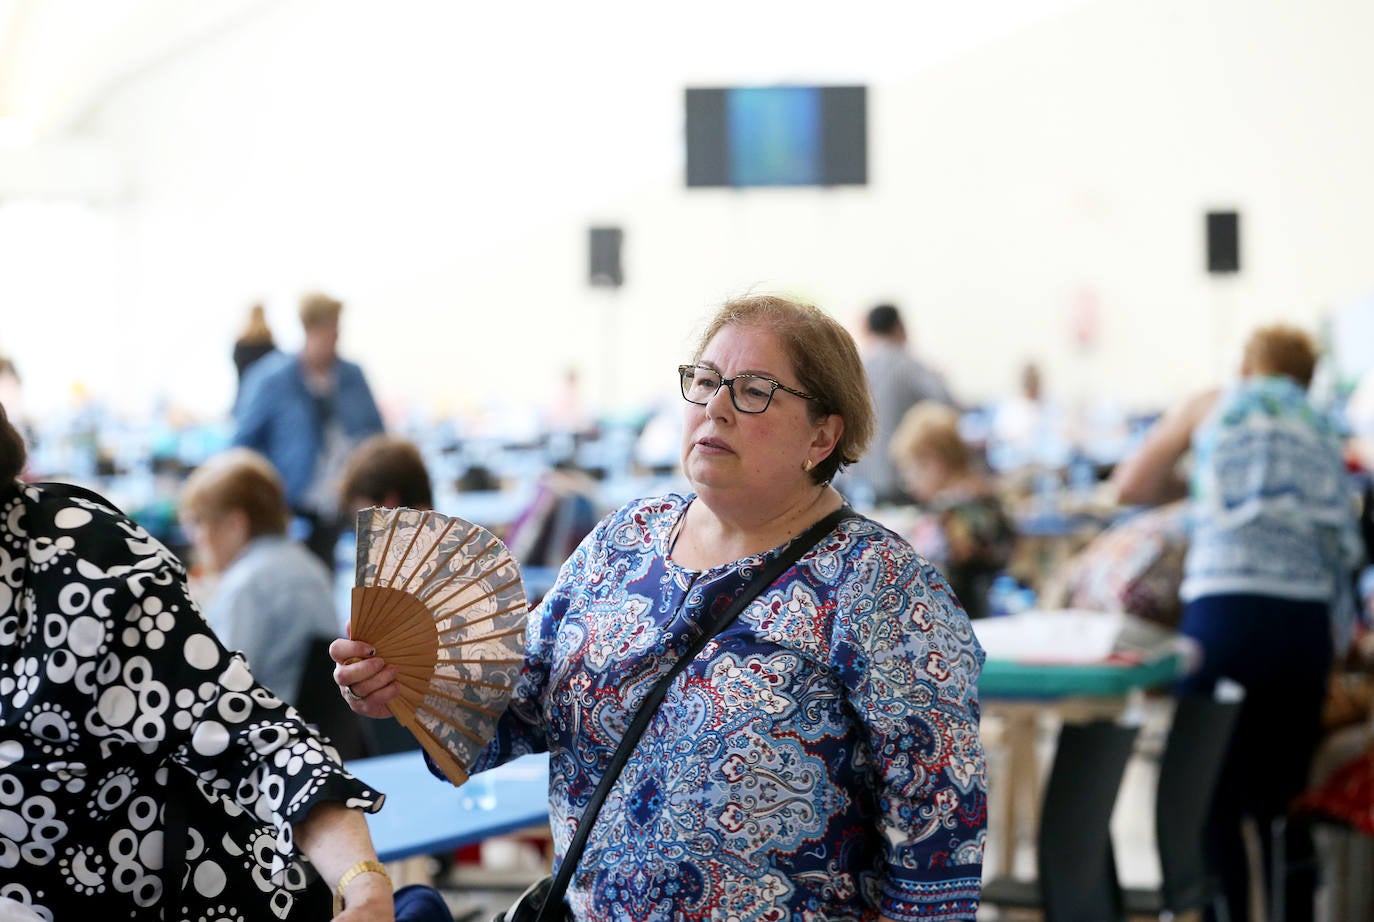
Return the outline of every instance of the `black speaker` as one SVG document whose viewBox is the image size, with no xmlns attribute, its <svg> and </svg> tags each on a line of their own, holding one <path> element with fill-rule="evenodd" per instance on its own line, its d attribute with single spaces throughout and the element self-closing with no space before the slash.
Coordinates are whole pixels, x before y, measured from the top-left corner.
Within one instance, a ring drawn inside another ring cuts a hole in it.
<svg viewBox="0 0 1374 922">
<path fill-rule="evenodd" d="M 589 235 L 589 252 L 590 258 L 589 281 L 592 286 L 605 287 L 618 287 L 623 284 L 623 276 L 621 260 L 621 250 L 623 239 L 623 229 L 616 227 L 591 227 Z"/>
<path fill-rule="evenodd" d="M 1239 272 L 1240 267 L 1239 236 L 1239 214 L 1234 211 L 1219 211 L 1206 213 L 1207 259 L 1207 268 L 1209 273 L 1219 274 Z"/>
</svg>

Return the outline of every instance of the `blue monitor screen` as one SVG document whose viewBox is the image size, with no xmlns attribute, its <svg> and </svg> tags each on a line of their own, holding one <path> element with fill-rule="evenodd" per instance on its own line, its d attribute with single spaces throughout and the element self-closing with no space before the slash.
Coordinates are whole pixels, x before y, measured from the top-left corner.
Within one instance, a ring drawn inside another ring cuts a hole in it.
<svg viewBox="0 0 1374 922">
<path fill-rule="evenodd" d="M 820 94 L 816 88 L 739 88 L 726 93 L 727 130 L 729 139 L 729 179 L 731 185 L 808 185 L 821 183 L 823 176 Z"/>
<path fill-rule="evenodd" d="M 694 187 L 806 186 L 861 185 L 867 184 L 866 128 L 866 88 L 861 86 L 775 86 L 763 87 L 690 88 L 686 90 L 687 186 Z"/>
</svg>

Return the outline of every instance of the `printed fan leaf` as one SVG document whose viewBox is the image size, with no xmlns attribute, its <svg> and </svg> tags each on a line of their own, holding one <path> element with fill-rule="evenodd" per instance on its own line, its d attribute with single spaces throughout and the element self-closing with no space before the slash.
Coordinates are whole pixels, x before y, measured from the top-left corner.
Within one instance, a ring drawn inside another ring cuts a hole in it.
<svg viewBox="0 0 1374 922">
<path fill-rule="evenodd" d="M 351 638 L 368 642 L 385 662 L 395 667 L 403 692 L 388 705 L 392 713 L 417 739 L 453 784 L 462 784 L 468 776 L 467 768 L 493 735 L 496 722 L 511 696 L 523 662 L 523 637 L 528 606 L 517 563 L 504 544 L 487 530 L 464 520 L 428 511 L 372 508 L 359 511 L 355 586 L 352 592 Z"/>
</svg>

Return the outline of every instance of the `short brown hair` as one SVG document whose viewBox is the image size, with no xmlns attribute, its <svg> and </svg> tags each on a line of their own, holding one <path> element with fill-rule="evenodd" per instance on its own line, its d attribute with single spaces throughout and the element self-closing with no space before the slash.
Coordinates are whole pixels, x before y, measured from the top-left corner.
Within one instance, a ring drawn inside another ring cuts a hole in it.
<svg viewBox="0 0 1374 922">
<path fill-rule="evenodd" d="M 288 513 L 282 481 L 276 470 L 264 456 L 245 448 L 232 448 L 215 456 L 196 469 L 187 479 L 181 492 L 179 505 L 182 517 L 202 519 L 213 519 L 232 511 L 242 511 L 247 519 L 250 539 L 265 535 L 280 535 L 286 532 Z"/>
<path fill-rule="evenodd" d="M 889 444 L 891 460 L 901 463 L 923 455 L 936 457 L 952 472 L 968 471 L 972 465 L 972 456 L 969 448 L 959 432 L 960 414 L 953 408 L 933 400 L 924 400 L 909 409 L 902 418 Z"/>
<path fill-rule="evenodd" d="M 840 323 L 813 305 L 777 296 L 759 295 L 728 300 L 710 320 L 697 345 L 693 360 L 698 361 L 713 337 L 726 325 L 760 327 L 778 335 L 798 377 L 799 388 L 820 399 L 808 402 L 810 415 L 815 421 L 828 414 L 839 415 L 845 424 L 836 448 L 810 472 L 815 483 L 828 483 L 843 466 L 857 461 L 867 447 L 874 432 L 874 411 L 864 368 L 852 336 Z"/>
<path fill-rule="evenodd" d="M 1310 385 L 1317 360 L 1317 349 L 1311 336 L 1298 327 L 1282 324 L 1276 324 L 1260 328 L 1253 332 L 1245 345 L 1243 357 L 1243 368 L 1248 373 L 1266 375 L 1283 375 L 1292 379 L 1305 389 Z"/>
<path fill-rule="evenodd" d="M 302 325 L 307 329 L 324 322 L 337 322 L 343 306 L 342 302 L 330 296 L 320 292 L 311 292 L 304 295 L 301 299 L 299 313 Z"/>
<path fill-rule="evenodd" d="M 416 445 L 409 441 L 379 433 L 363 441 L 354 451 L 347 463 L 340 490 L 341 503 L 345 506 L 356 498 L 362 498 L 378 506 L 393 492 L 399 505 L 411 508 L 433 508 L 431 483 L 425 463 Z"/>
<path fill-rule="evenodd" d="M 0 487 L 18 477 L 23 472 L 27 461 L 24 441 L 18 430 L 10 421 L 3 405 L 0 403 Z"/>
</svg>

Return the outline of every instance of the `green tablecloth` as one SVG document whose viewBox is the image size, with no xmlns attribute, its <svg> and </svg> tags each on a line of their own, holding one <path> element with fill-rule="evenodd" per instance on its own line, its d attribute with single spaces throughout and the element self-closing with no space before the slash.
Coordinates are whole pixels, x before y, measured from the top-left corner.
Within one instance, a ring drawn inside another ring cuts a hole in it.
<svg viewBox="0 0 1374 922">
<path fill-rule="evenodd" d="M 1005 698 L 1049 699 L 1071 697 L 1105 697 L 1123 695 L 1135 688 L 1151 688 L 1168 684 L 1178 676 L 1181 666 L 1181 657 L 1176 653 L 1169 653 L 1148 661 L 1137 663 L 1109 661 L 1091 664 L 1040 663 L 1009 660 L 990 660 L 986 662 L 978 684 L 982 699 Z"/>
</svg>

